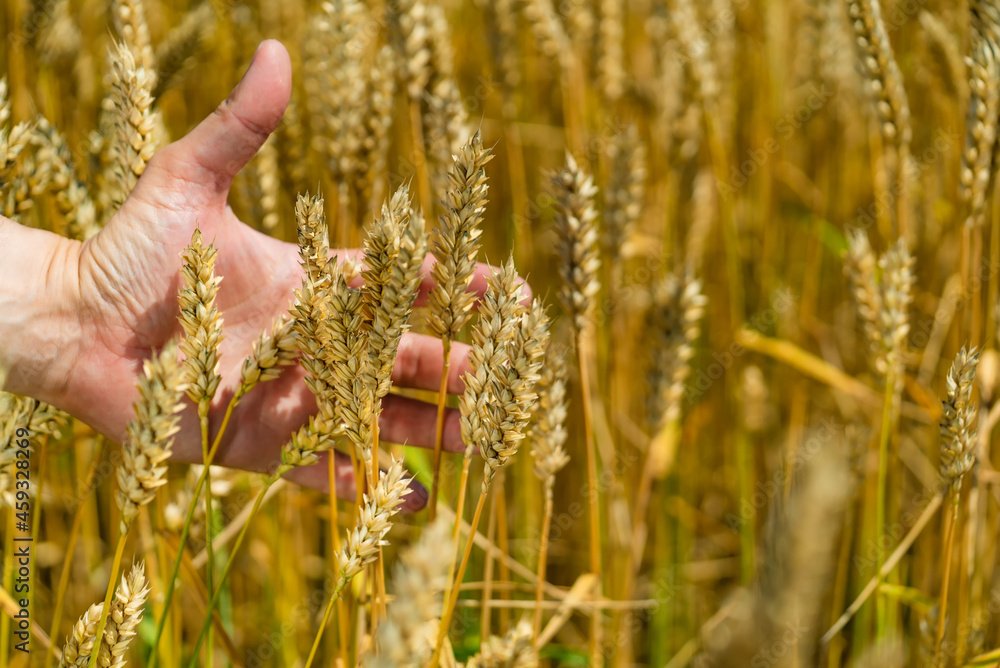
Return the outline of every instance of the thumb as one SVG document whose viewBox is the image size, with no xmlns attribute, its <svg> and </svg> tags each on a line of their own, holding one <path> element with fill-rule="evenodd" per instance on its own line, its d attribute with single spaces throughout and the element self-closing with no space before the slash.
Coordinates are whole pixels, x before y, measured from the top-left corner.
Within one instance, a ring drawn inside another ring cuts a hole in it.
<svg viewBox="0 0 1000 668">
<path fill-rule="evenodd" d="M 260 45 L 244 77 L 224 102 L 214 112 L 183 138 L 161 151 L 161 164 L 171 176 L 205 188 L 210 199 L 226 198 L 234 177 L 252 159 L 268 137 L 279 125 L 291 96 L 291 65 L 288 52 L 280 42 L 268 39 Z"/>
</svg>

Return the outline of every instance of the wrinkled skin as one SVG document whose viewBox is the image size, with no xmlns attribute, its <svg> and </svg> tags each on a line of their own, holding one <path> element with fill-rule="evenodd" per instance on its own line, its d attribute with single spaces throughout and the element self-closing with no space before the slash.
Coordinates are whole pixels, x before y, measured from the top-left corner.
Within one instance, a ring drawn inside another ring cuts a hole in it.
<svg viewBox="0 0 1000 668">
<path fill-rule="evenodd" d="M 23 322 L 7 323 L 10 334 L 2 362 L 11 370 L 6 389 L 40 398 L 63 409 L 116 440 L 123 440 L 136 395 L 135 383 L 144 359 L 182 332 L 177 319 L 180 255 L 198 225 L 206 242 L 217 246 L 216 274 L 223 277 L 216 303 L 225 322 L 219 369 L 223 380 L 211 411 L 213 434 L 239 381 L 241 365 L 259 334 L 288 309 L 302 275 L 296 246 L 263 235 L 239 220 L 225 202 L 233 179 L 277 127 L 291 96 L 291 64 L 284 46 L 272 40 L 262 43 L 245 77 L 225 102 L 184 138 L 160 150 L 150 162 L 131 195 L 101 232 L 83 244 L 0 220 L 0 242 L 29 246 L 39 285 L 30 296 L 39 306 L 29 308 L 17 303 Z M 281 444 L 317 410 L 299 367 L 288 367 L 281 378 L 259 386 L 238 405 L 215 463 L 264 473 L 278 465 Z M 385 398 L 380 424 L 383 440 L 433 448 L 435 406 L 393 395 Z M 393 379 L 397 386 L 434 390 L 439 386 L 442 358 L 439 340 L 407 333 L 401 344 Z M 175 459 L 192 463 L 202 459 L 197 412 L 188 406 L 174 449 Z M 328 485 L 326 462 L 292 472 L 289 478 L 325 491 Z M 468 348 L 453 346 L 449 390 L 460 393 Z M 337 454 L 337 493 L 349 499 L 355 491 L 349 460 Z M 450 410 L 446 423 L 445 449 L 462 451 L 457 414 Z M 423 506 L 427 493 L 418 484 L 407 500 L 409 511 Z M 488 268 L 479 266 L 472 289 L 483 291 Z M 432 285 L 426 270 L 420 300 Z"/>
</svg>

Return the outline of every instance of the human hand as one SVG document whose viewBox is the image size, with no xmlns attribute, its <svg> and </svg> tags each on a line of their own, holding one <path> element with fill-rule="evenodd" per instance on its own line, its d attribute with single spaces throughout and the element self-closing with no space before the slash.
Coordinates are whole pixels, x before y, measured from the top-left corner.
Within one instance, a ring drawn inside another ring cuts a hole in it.
<svg viewBox="0 0 1000 668">
<path fill-rule="evenodd" d="M 101 232 L 83 244 L 33 230 L 15 230 L 11 221 L 0 221 L 0 239 L 29 244 L 41 255 L 36 298 L 49 303 L 36 314 L 45 325 L 43 333 L 36 332 L 39 322 L 12 333 L 2 354 L 12 371 L 6 389 L 48 401 L 118 441 L 124 437 L 136 395 L 136 379 L 151 351 L 180 336 L 177 301 L 181 251 L 188 245 L 196 225 L 217 249 L 216 274 L 223 277 L 216 302 L 224 321 L 219 373 L 223 379 L 210 413 L 213 435 L 239 382 L 241 365 L 259 334 L 288 309 L 294 288 L 301 286 L 298 247 L 261 234 L 240 221 L 225 202 L 233 179 L 279 124 L 291 94 L 291 65 L 286 49 L 276 41 L 263 42 L 245 76 L 226 102 L 186 136 L 156 153 L 130 196 Z M 258 472 L 276 468 L 282 443 L 317 410 L 298 366 L 288 368 L 279 379 L 258 386 L 237 406 L 214 463 Z M 390 394 L 384 399 L 380 428 L 383 440 L 433 448 L 436 407 Z M 401 342 L 393 378 L 396 385 L 436 391 L 440 383 L 442 349 L 438 339 L 408 333 Z M 201 461 L 201 440 L 196 410 L 185 410 L 174 448 L 174 459 L 190 462 Z M 327 487 L 327 466 L 323 464 L 293 471 L 290 478 L 324 491 Z M 449 392 L 461 392 L 467 348 L 457 344 L 452 349 Z M 354 484 L 350 462 L 337 455 L 337 493 L 344 498 L 353 498 Z M 445 450 L 463 450 L 457 412 L 450 410 L 445 423 Z M 408 497 L 410 510 L 422 507 L 427 495 L 419 489 Z M 472 289 L 483 292 L 488 268 L 478 267 Z M 19 306 L 9 287 L 0 286 L 0 302 Z M 418 303 L 432 285 L 427 270 Z M 9 272 L 1 272 L 0 280 L 10 282 Z"/>
</svg>

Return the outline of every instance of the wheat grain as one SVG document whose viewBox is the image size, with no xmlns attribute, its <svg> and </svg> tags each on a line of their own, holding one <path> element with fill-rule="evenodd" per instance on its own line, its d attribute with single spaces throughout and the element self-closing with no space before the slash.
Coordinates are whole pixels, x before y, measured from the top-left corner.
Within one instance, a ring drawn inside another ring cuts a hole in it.
<svg viewBox="0 0 1000 668">
<path fill-rule="evenodd" d="M 967 226 L 980 226 L 984 220 L 986 200 L 991 182 L 996 153 L 998 118 L 1000 111 L 1000 47 L 997 42 L 996 28 L 991 29 L 974 20 L 972 53 L 969 62 L 970 73 L 969 84 L 970 92 L 966 139 L 962 155 L 961 186 L 961 197 L 968 207 Z"/>
<path fill-rule="evenodd" d="M 635 125 L 631 125 L 613 139 L 610 145 L 611 175 L 604 194 L 604 240 L 607 254 L 619 274 L 623 259 L 632 253 L 632 244 L 643 208 L 647 173 L 646 150 Z"/>
<path fill-rule="evenodd" d="M 312 198 L 307 195 L 297 198 L 296 215 L 301 263 L 305 274 L 301 288 L 295 291 L 295 301 L 290 312 L 295 345 L 300 352 L 299 363 L 308 375 L 304 381 L 316 398 L 322 415 L 327 419 L 335 419 L 337 402 L 336 377 L 333 369 L 326 361 L 327 355 L 321 338 L 330 307 L 332 283 L 336 274 L 336 262 L 329 259 L 328 232 L 325 218 L 323 198 L 318 195 Z"/>
<path fill-rule="evenodd" d="M 324 199 L 319 195 L 311 197 L 307 194 L 297 197 L 295 210 L 297 223 L 297 231 L 301 262 L 306 279 L 315 291 L 319 291 L 328 286 L 330 279 L 327 268 L 330 261 L 329 234 L 325 216 Z"/>
<path fill-rule="evenodd" d="M 531 454 L 535 461 L 534 473 L 547 484 L 570 460 L 565 447 L 568 437 L 566 426 L 568 410 L 567 387 L 567 372 L 565 355 L 555 355 L 551 351 L 541 368 L 538 384 L 538 407 L 535 425 L 532 431 L 532 447 Z"/>
<path fill-rule="evenodd" d="M 883 309 L 881 293 L 876 278 L 877 259 L 869 243 L 867 235 L 860 230 L 854 232 L 849 238 L 849 246 L 845 256 L 845 272 L 849 278 L 854 295 L 858 312 L 862 319 L 865 332 L 870 344 L 881 347 L 881 329 L 878 325 L 877 321 Z"/>
<path fill-rule="evenodd" d="M 511 258 L 488 278 L 488 286 L 479 308 L 479 317 L 472 334 L 473 341 L 469 355 L 469 370 L 463 377 L 465 388 L 460 403 L 462 440 L 466 445 L 466 457 L 468 458 L 484 437 L 481 413 L 490 397 L 493 373 L 508 362 L 508 343 L 514 336 L 516 326 L 524 311 L 524 307 L 520 304 L 522 289 L 517 280 L 516 270 Z"/>
<path fill-rule="evenodd" d="M 98 625 L 103 609 L 103 603 L 98 603 L 91 606 L 76 623 L 62 650 L 62 655 L 60 663 L 60 668 L 70 668 L 76 666 L 86 666 L 92 653 Z"/>
<path fill-rule="evenodd" d="M 652 338 L 649 343 L 651 361 L 648 372 L 648 414 L 651 426 L 656 430 L 676 421 L 680 416 L 685 383 L 690 371 L 690 361 L 694 354 L 693 345 L 700 332 L 700 323 L 707 301 L 701 290 L 701 282 L 688 275 L 682 280 L 670 274 L 654 287 L 651 309 L 647 312 L 645 329 Z"/>
<path fill-rule="evenodd" d="M 431 51 L 429 47 L 429 32 L 427 24 L 427 7 L 422 0 L 394 0 L 391 4 L 392 14 L 396 19 L 403 78 L 408 96 L 414 100 L 419 99 L 426 87 L 431 75 Z"/>
<path fill-rule="evenodd" d="M 875 103 L 876 111 L 881 124 L 881 131 L 887 142 L 896 145 L 907 146 L 911 143 L 912 133 L 909 105 L 901 74 L 886 32 L 879 0 L 846 0 L 862 67 L 868 80 L 868 88 Z"/>
<path fill-rule="evenodd" d="M 20 477 L 15 473 L 19 440 L 27 438 L 29 440 L 47 436 L 58 436 L 67 424 L 69 416 L 50 405 L 33 399 L 0 391 L 0 507 L 16 508 L 15 489 L 20 488 L 15 479 Z M 17 431 L 22 428 L 28 430 L 26 435 Z M 30 487 L 28 493 L 33 494 L 36 487 Z"/>
<path fill-rule="evenodd" d="M 522 10 L 543 53 L 550 58 L 566 58 L 571 51 L 569 37 L 564 26 L 555 10 L 552 0 L 525 0 Z"/>
<path fill-rule="evenodd" d="M 526 621 L 522 620 L 502 638 L 492 636 L 484 642 L 479 654 L 471 658 L 467 664 L 468 668 L 532 668 L 539 665 L 537 654 L 532 645 L 532 630 L 530 624 Z"/>
<path fill-rule="evenodd" d="M 904 351 L 909 330 L 909 320 L 908 311 L 912 298 L 912 290 L 914 279 L 912 268 L 915 261 L 907 249 L 904 241 L 901 239 L 879 259 L 879 267 L 882 273 L 882 312 L 878 315 L 882 330 L 881 336 L 885 351 L 880 358 L 883 371 L 896 368 L 901 362 L 901 357 Z"/>
<path fill-rule="evenodd" d="M 112 51 L 113 78 L 111 99 L 115 134 L 112 150 L 114 157 L 112 169 L 116 189 L 111 198 L 112 205 L 120 205 L 129 194 L 157 148 L 157 142 L 154 135 L 160 122 L 158 114 L 153 108 L 152 90 L 155 84 L 155 74 L 140 63 L 125 44 L 117 43 Z"/>
<path fill-rule="evenodd" d="M 942 416 L 940 425 L 941 443 L 940 476 L 942 482 L 950 487 L 953 492 L 957 492 L 960 488 L 964 475 L 970 471 L 975 461 L 976 429 L 974 425 L 976 410 L 972 397 L 979 354 L 976 349 L 968 350 L 963 347 L 956 357 L 947 377 L 947 398 L 942 403 Z"/>
<path fill-rule="evenodd" d="M 174 435 L 178 430 L 179 413 L 183 408 L 182 397 L 185 390 L 183 367 L 178 363 L 175 346 L 171 343 L 151 359 L 145 361 L 138 385 L 139 398 L 134 405 L 135 417 L 128 425 L 126 441 L 123 448 L 123 459 L 117 473 L 119 488 L 115 498 L 121 515 L 120 533 L 124 535 L 138 514 L 140 507 L 151 502 L 157 489 L 166 483 L 166 460 L 170 457 Z"/>
<path fill-rule="evenodd" d="M 340 590 L 367 565 L 373 563 L 377 558 L 380 547 L 388 544 L 384 539 L 392 526 L 391 519 L 398 511 L 406 495 L 412 491 L 404 474 L 401 460 L 393 460 L 388 470 L 380 473 L 378 484 L 364 498 L 364 504 L 360 511 L 355 529 L 347 534 L 347 544 L 339 555 L 340 579 L 337 586 Z"/>
<path fill-rule="evenodd" d="M 599 45 L 600 49 L 597 62 L 601 92 L 612 102 L 619 100 L 624 92 L 626 74 L 624 64 L 624 17 L 622 4 L 616 0 L 601 0 L 599 5 L 600 17 L 598 24 Z"/>
<path fill-rule="evenodd" d="M 591 330 L 596 297 L 600 290 L 599 274 L 600 270 L 600 260 L 598 249 L 597 213 L 594 204 L 594 199 L 597 193 L 592 177 L 579 167 L 572 155 L 567 154 L 565 167 L 551 177 L 552 188 L 557 204 L 555 221 L 561 260 L 560 272 L 563 279 L 560 297 L 578 332 Z"/>
<path fill-rule="evenodd" d="M 293 321 L 285 316 L 274 321 L 269 333 L 262 333 L 254 343 L 252 354 L 245 359 L 241 371 L 241 384 L 244 394 L 254 388 L 257 384 L 270 381 L 279 377 L 284 368 L 295 364 L 298 358 L 299 349 L 296 344 Z"/>
<path fill-rule="evenodd" d="M 360 458 L 370 467 L 373 459 L 373 444 L 372 425 L 376 417 L 374 372 L 368 352 L 362 309 L 362 292 L 348 286 L 344 277 L 340 275 L 336 279 L 331 295 L 329 314 L 324 324 L 324 351 L 334 377 L 333 387 L 337 398 L 337 416 L 344 423 L 345 431 L 353 443 Z"/>
<path fill-rule="evenodd" d="M 189 246 L 180 254 L 184 261 L 181 271 L 183 284 L 178 296 L 180 310 L 179 321 L 186 335 L 179 346 L 185 356 L 184 365 L 187 394 L 195 404 L 208 404 L 213 399 L 221 381 L 218 371 L 219 361 L 218 349 L 223 338 L 222 329 L 223 322 L 215 303 L 222 277 L 216 276 L 214 271 L 217 249 L 211 244 L 204 247 L 200 230 L 195 229 Z"/>
<path fill-rule="evenodd" d="M 72 154 L 63 135 L 45 119 L 40 117 L 35 125 L 33 142 L 38 148 L 38 162 L 50 175 L 50 181 L 46 186 L 55 193 L 57 206 L 66 219 L 67 225 L 66 234 L 72 238 L 84 240 L 93 236 L 99 231 L 96 218 L 96 207 L 90 196 L 87 186 L 78 178 Z"/>
<path fill-rule="evenodd" d="M 129 51 L 137 66 L 145 70 L 151 81 L 150 91 L 155 85 L 155 75 L 156 61 L 151 41 L 143 0 L 113 0 L 112 9 L 116 30 L 121 37 L 122 45 Z"/>
<path fill-rule="evenodd" d="M 288 442 L 283 446 L 281 454 L 281 463 L 274 476 L 281 476 L 294 468 L 312 465 L 319 461 L 319 454 L 332 450 L 336 437 L 340 432 L 340 427 L 335 421 L 328 419 L 322 415 L 311 416 L 307 424 L 303 426 L 293 434 Z"/>
<path fill-rule="evenodd" d="M 421 278 L 421 270 L 427 251 L 427 237 L 423 215 L 411 209 L 408 189 L 404 186 L 398 189 L 387 206 L 383 206 L 381 218 L 376 221 L 366 247 L 366 259 L 370 267 L 364 273 L 363 310 L 367 325 L 369 365 L 374 372 L 374 394 L 377 399 L 384 397 L 391 387 L 390 377 L 401 337 L 409 328 L 409 320 Z"/>
<path fill-rule="evenodd" d="M 112 601 L 109 615 L 98 651 L 98 664 L 101 668 L 125 666 L 125 655 L 129 645 L 137 633 L 138 626 L 142 619 L 144 605 L 149 592 L 144 573 L 144 565 L 140 563 L 135 565 L 127 576 L 123 573 L 119 586 Z"/>
<path fill-rule="evenodd" d="M 432 270 L 435 285 L 429 296 L 430 313 L 428 319 L 429 328 L 434 335 L 450 341 L 456 338 L 471 316 L 471 311 L 477 297 L 468 291 L 481 243 L 482 230 L 481 226 L 487 201 L 488 186 L 485 166 L 493 157 L 490 150 L 483 146 L 480 134 L 476 133 L 455 158 L 453 167 L 449 172 L 450 185 L 445 203 L 445 211 L 436 230 L 432 250 L 436 262 Z"/>
<path fill-rule="evenodd" d="M 484 436 L 479 445 L 481 454 L 485 461 L 483 487 L 484 495 L 497 471 L 507 465 L 518 449 L 537 398 L 533 388 L 539 377 L 538 373 L 548 344 L 548 318 L 541 303 L 536 299 L 530 309 L 519 318 L 512 340 L 507 344 L 507 364 L 493 369 L 488 398 L 480 410 L 480 419 L 483 425 Z"/>
<path fill-rule="evenodd" d="M 363 46 L 368 37 L 363 31 L 368 17 L 363 4 L 354 0 L 343 0 L 336 2 L 323 2 L 319 11 L 310 21 L 305 43 L 306 55 L 306 93 L 311 115 L 322 124 L 312 141 L 320 150 L 334 179 L 341 183 L 353 183 L 358 171 L 358 161 L 367 108 L 365 77 L 362 70 Z"/>
<path fill-rule="evenodd" d="M 359 169 L 356 185 L 362 205 L 372 199 L 381 200 L 383 182 L 379 179 L 385 170 L 391 137 L 397 68 L 396 54 L 389 45 L 381 47 L 369 74 L 370 86 L 370 110 L 366 117 L 366 134 L 361 143 L 359 161 L 363 167 Z"/>
</svg>

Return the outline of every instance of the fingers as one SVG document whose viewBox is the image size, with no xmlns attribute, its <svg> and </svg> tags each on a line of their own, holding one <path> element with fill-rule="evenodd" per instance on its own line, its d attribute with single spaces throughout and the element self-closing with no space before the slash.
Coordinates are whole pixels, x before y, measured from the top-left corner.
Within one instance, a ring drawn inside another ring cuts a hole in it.
<svg viewBox="0 0 1000 668">
<path fill-rule="evenodd" d="M 440 386 L 443 358 L 443 346 L 441 340 L 432 336 L 407 333 L 401 339 L 392 376 L 393 383 L 401 387 L 438 392 Z M 464 390 L 463 376 L 469 368 L 468 357 L 469 345 L 457 342 L 452 344 L 449 357 L 450 363 L 447 391 L 451 394 L 461 394 Z"/>
<path fill-rule="evenodd" d="M 287 49 L 277 41 L 269 40 L 262 43 L 242 80 L 218 109 L 181 140 L 163 150 L 157 165 L 165 166 L 172 177 L 202 188 L 207 197 L 223 203 L 234 177 L 255 155 L 269 135 L 276 129 L 290 100 L 291 88 L 291 64 Z"/>
<path fill-rule="evenodd" d="M 410 398 L 393 395 L 387 395 L 383 400 L 383 410 L 379 422 L 381 439 L 388 442 L 424 448 L 433 448 L 436 434 L 436 406 Z M 461 438 L 460 415 L 458 409 L 446 408 L 443 441 L 443 448 L 450 452 L 463 452 L 465 448 Z"/>
<path fill-rule="evenodd" d="M 289 472 L 285 477 L 299 484 L 327 493 L 329 489 L 328 458 L 332 453 L 335 458 L 335 480 L 337 497 L 343 500 L 355 501 L 356 495 L 355 478 L 351 462 L 348 455 L 338 451 L 331 453 L 324 453 L 317 464 L 310 466 L 296 468 Z M 402 513 L 414 513 L 425 507 L 428 497 L 427 489 L 414 479 L 410 481 L 409 485 L 411 492 L 404 497 L 404 502 L 400 508 Z"/>
</svg>

